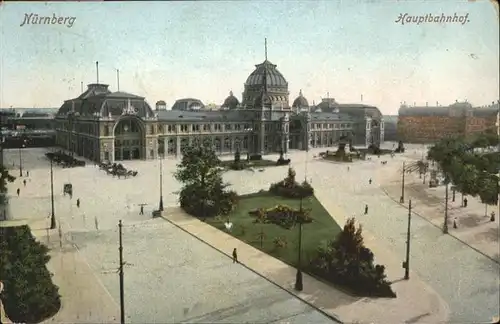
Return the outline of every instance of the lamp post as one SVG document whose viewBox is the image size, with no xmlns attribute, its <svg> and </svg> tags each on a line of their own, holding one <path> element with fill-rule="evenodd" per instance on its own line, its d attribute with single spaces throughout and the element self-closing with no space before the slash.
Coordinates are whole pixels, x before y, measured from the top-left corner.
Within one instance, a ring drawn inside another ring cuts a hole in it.
<svg viewBox="0 0 500 324">
<path fill-rule="evenodd" d="M 300 291 L 304 290 L 303 289 L 303 279 L 301 267 L 302 267 L 301 257 L 302 253 L 302 218 L 299 223 L 299 227 L 298 258 L 297 272 L 296 275 L 295 290 Z M 305 173 L 304 178 L 306 182 L 307 180 L 307 167 L 308 159 L 309 141 L 307 144 L 306 150 L 305 169 Z M 300 202 L 300 207 L 299 212 L 302 216 L 303 210 L 303 199 L 301 195 Z"/>
<path fill-rule="evenodd" d="M 51 158 L 50 163 L 50 167 L 51 193 L 51 218 L 50 229 L 55 229 L 56 227 L 55 212 L 54 199 L 54 195 L 53 176 L 53 162 Z"/>
<path fill-rule="evenodd" d="M 405 191 L 404 193 L 405 177 L 405 162 L 403 162 L 402 171 L 402 181 L 401 192 L 400 203 L 404 203 L 404 197 Z"/>
<path fill-rule="evenodd" d="M 443 229 L 443 234 L 447 234 L 448 232 L 448 184 L 449 186 L 448 181 L 446 178 L 445 196 L 445 211 Z"/>
<path fill-rule="evenodd" d="M 23 140 L 21 146 L 19 148 L 19 169 L 20 177 L 24 176 L 23 175 L 22 162 L 22 148 L 26 148 L 25 147 L 26 140 Z"/>
<path fill-rule="evenodd" d="M 159 209 L 159 211 L 163 211 L 164 210 L 163 201 L 163 178 L 162 161 L 162 155 L 160 155 L 160 192 Z"/>
<path fill-rule="evenodd" d="M 411 213 L 412 207 L 411 200 L 409 200 L 408 217 L 407 233 L 406 250 L 406 261 L 402 264 L 405 269 L 404 279 L 407 280 L 409 279 L 409 274 L 410 254 L 411 233 Z"/>
<path fill-rule="evenodd" d="M 123 258 L 123 254 L 122 233 L 122 220 L 120 220 L 119 223 L 119 272 L 118 270 L 119 275 L 119 279 L 120 301 L 120 323 L 123 324 L 125 323 L 125 313 L 124 292 L 124 277 L 123 264 L 124 266 Z"/>
</svg>

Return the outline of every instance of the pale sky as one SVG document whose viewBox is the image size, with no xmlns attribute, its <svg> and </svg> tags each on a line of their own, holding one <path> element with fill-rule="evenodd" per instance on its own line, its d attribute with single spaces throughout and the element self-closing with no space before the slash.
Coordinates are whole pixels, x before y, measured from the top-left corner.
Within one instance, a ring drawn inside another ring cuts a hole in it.
<svg viewBox="0 0 500 324">
<path fill-rule="evenodd" d="M 301 90 L 310 103 L 319 101 L 328 94 L 341 103 L 359 103 L 363 94 L 363 103 L 377 106 L 385 114 L 396 114 L 401 101 L 423 105 L 427 102 L 447 104 L 466 99 L 474 105 L 485 105 L 499 99 L 499 27 L 497 11 L 489 1 L 468 2 L 464 0 L 346 1 L 249 1 L 140 2 L 4 3 L 0 6 L 0 107 L 59 107 L 65 99 L 77 97 L 80 93 L 80 84 L 96 83 L 95 61 L 99 61 L 99 82 L 109 84 L 112 91 L 117 91 L 116 68 L 120 69 L 120 90 L 144 96 L 153 108 L 156 101 L 164 100 L 170 108 L 177 99 L 188 97 L 198 98 L 206 104 L 222 104 L 231 89 L 240 100 L 246 78 L 264 58 L 264 37 L 268 38 L 268 59 L 275 64 L 289 83 L 291 103 Z M 399 14 L 412 15 L 468 15 L 468 23 L 445 23 L 407 24 L 396 23 Z M 41 16 L 76 17 L 72 28 L 61 25 L 21 25 L 27 13 Z"/>
</svg>

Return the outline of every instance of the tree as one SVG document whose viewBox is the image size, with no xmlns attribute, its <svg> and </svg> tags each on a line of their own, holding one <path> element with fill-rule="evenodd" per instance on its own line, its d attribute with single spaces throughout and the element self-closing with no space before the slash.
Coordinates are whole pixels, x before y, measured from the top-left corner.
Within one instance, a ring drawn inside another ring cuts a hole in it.
<svg viewBox="0 0 500 324">
<path fill-rule="evenodd" d="M 6 314 L 11 321 L 26 323 L 38 323 L 56 314 L 61 306 L 60 296 L 58 292 L 58 287 L 52 283 L 51 275 L 45 264 L 50 260 L 47 247 L 36 240 L 33 236 L 28 226 L 20 226 L 16 227 L 0 227 L 0 277 L 5 285 L 2 294 L 2 300 Z"/>
<path fill-rule="evenodd" d="M 334 283 L 346 286 L 361 295 L 368 296 L 391 297 L 397 297 L 390 287 L 390 283 L 386 280 L 385 269 L 384 265 L 374 265 L 374 256 L 370 249 L 364 247 L 361 224 L 357 229 L 354 218 L 349 218 L 340 234 L 333 240 L 327 243 L 326 246 L 319 247 L 315 255 L 310 262 L 310 270 L 315 273 Z"/>
<path fill-rule="evenodd" d="M 10 183 L 14 182 L 16 178 L 15 177 L 10 175 L 7 169 L 2 165 L 1 167 L 0 165 L 0 205 L 2 205 L 6 203 L 5 198 L 5 194 L 7 191 L 7 182 L 11 182 Z"/>
<path fill-rule="evenodd" d="M 177 166 L 177 170 L 174 177 L 183 184 L 179 197 L 180 204 L 183 209 L 190 214 L 199 217 L 210 217 L 218 215 L 224 215 L 230 212 L 236 202 L 237 196 L 235 192 L 231 191 L 226 191 L 227 184 L 223 184 L 222 177 L 223 169 L 220 167 L 221 163 L 215 152 L 208 141 L 206 141 L 200 145 L 184 147 L 182 151 L 183 156 L 181 161 Z"/>
</svg>

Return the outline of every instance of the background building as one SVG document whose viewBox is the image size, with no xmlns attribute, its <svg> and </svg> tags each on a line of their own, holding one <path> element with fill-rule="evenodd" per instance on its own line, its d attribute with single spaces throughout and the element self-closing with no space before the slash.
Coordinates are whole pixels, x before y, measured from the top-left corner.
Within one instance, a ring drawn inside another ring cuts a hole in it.
<svg viewBox="0 0 500 324">
<path fill-rule="evenodd" d="M 412 143 L 425 143 L 434 142 L 446 137 L 455 136 L 469 136 L 476 133 L 487 132 L 496 132 L 496 127 L 495 125 L 500 104 L 493 102 L 490 106 L 474 107 L 468 102 L 456 102 L 448 106 L 440 106 L 437 102 L 436 106 L 409 106 L 405 104 L 401 105 L 399 112 L 397 129 L 398 131 L 398 136 L 402 141 Z"/>
<path fill-rule="evenodd" d="M 26 147 L 51 146 L 55 144 L 54 117 L 59 108 L 11 108 L 9 109 L 0 109 L 1 130 L 1 134 L 4 141 L 2 146 L 5 148 Z"/>
</svg>

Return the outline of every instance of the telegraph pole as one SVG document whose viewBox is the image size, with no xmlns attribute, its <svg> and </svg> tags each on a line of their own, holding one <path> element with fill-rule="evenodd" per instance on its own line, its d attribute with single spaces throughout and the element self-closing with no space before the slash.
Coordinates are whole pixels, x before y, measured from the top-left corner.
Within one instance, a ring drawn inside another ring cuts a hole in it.
<svg viewBox="0 0 500 324">
<path fill-rule="evenodd" d="M 406 260 L 403 265 L 405 269 L 405 272 L 404 279 L 407 280 L 409 279 L 409 273 L 410 257 L 410 253 L 411 233 L 411 213 L 412 207 L 411 200 L 409 200 L 408 217 L 407 237 L 406 246 Z"/>
<path fill-rule="evenodd" d="M 448 233 L 448 182 L 446 182 L 445 193 L 445 212 L 443 228 L 443 233 L 446 234 Z"/>
<path fill-rule="evenodd" d="M 163 163 L 161 155 L 160 157 L 160 176 L 159 174 L 160 182 L 160 194 L 159 207 L 159 211 L 163 211 L 164 210 L 163 201 L 163 174 L 162 165 Z"/>
<path fill-rule="evenodd" d="M 404 203 L 404 197 L 405 191 L 404 193 L 405 179 L 405 162 L 403 162 L 402 171 L 402 181 L 401 192 L 400 203 Z"/>
<path fill-rule="evenodd" d="M 51 187 L 51 218 L 50 229 L 55 229 L 56 227 L 55 213 L 54 198 L 54 193 L 53 174 L 53 162 L 51 158 L 50 161 L 50 167 Z"/>
<path fill-rule="evenodd" d="M 122 232 L 122 220 L 120 220 L 119 223 L 119 278 L 120 300 L 120 324 L 124 324 L 125 322 L 124 296 L 124 279 L 123 264 L 124 266 L 123 257 Z"/>
</svg>

